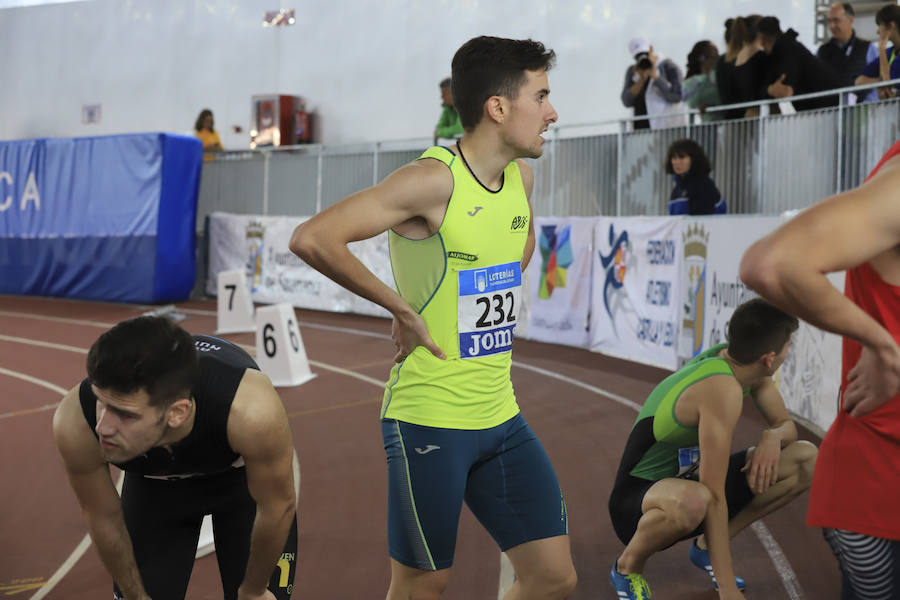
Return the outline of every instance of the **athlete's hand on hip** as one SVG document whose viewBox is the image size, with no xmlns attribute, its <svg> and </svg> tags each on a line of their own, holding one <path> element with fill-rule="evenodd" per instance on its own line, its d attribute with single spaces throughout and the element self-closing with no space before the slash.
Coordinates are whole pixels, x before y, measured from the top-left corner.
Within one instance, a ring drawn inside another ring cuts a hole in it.
<svg viewBox="0 0 900 600">
<path fill-rule="evenodd" d="M 441 359 L 446 359 L 444 352 L 440 349 L 430 336 L 426 324 L 420 315 L 414 311 L 410 311 L 394 315 L 392 327 L 392 338 L 394 342 L 396 353 L 393 358 L 395 363 L 401 362 L 418 346 L 423 346 L 435 356 Z"/>
<path fill-rule="evenodd" d="M 237 600 L 276 600 L 275 595 L 271 591 L 267 589 L 261 594 L 250 593 L 246 591 L 239 587 L 237 595 Z"/>
<path fill-rule="evenodd" d="M 900 348 L 895 343 L 892 346 L 877 350 L 864 346 L 859 360 L 848 374 L 848 385 L 844 393 L 843 409 L 855 417 L 860 417 L 873 411 L 892 399 L 900 392 Z"/>
</svg>

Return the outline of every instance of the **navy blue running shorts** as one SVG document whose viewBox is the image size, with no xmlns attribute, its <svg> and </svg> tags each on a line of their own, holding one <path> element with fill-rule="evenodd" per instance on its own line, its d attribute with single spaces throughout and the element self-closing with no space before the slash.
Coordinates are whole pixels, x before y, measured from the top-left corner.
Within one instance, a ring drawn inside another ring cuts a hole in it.
<svg viewBox="0 0 900 600">
<path fill-rule="evenodd" d="M 567 511 L 554 470 L 544 449 L 522 416 L 518 415 L 500 425 L 484 430 L 468 430 L 427 427 L 389 419 L 381 420 L 388 465 L 388 531 L 390 556 L 401 564 L 421 570 L 440 570 L 452 566 L 460 513 L 463 500 L 503 551 L 529 541 L 568 534 Z"/>
</svg>

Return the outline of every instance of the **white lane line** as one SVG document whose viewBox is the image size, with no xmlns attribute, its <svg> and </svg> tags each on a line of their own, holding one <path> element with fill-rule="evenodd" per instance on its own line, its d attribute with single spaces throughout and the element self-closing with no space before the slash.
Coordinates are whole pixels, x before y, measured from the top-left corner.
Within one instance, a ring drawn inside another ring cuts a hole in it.
<svg viewBox="0 0 900 600">
<path fill-rule="evenodd" d="M 0 341 L 4 341 L 60 350 L 83 354 L 88 354 L 88 349 L 78 347 L 31 339 L 4 335 L 0 335 Z"/>
<path fill-rule="evenodd" d="M 30 600 L 39 600 L 45 597 L 74 566 L 91 544 L 90 536 L 86 534 L 73 551 L 41 588 L 32 596 Z M 67 394 L 66 390 L 50 382 L 0 367 L 0 374 L 8 375 L 51 390 L 63 395 Z M 124 475 L 124 471 L 120 477 L 116 489 L 120 492 Z M 73 347 L 65 347 L 68 349 L 81 350 Z M 57 406 L 53 404 L 50 408 Z"/>
<path fill-rule="evenodd" d="M 751 528 L 757 536 L 768 554 L 775 568 L 782 580 L 786 591 L 791 600 L 800 600 L 806 597 L 796 575 L 783 551 L 766 525 L 760 520 L 751 524 Z"/>
<path fill-rule="evenodd" d="M 634 410 L 640 413 L 642 406 L 625 397 L 613 393 L 598 387 L 588 384 L 576 379 L 562 375 L 546 369 L 516 361 L 511 361 L 513 366 L 534 372 L 544 376 L 562 381 L 581 388 L 596 394 L 604 396 L 618 403 Z"/>
<path fill-rule="evenodd" d="M 57 570 L 48 580 L 29 600 L 42 600 L 64 577 L 70 571 L 91 545 L 91 539 L 89 534 L 86 534 L 70 555 Z M 121 493 L 124 477 L 124 470 L 120 474 L 116 487 L 117 492 Z"/>
<path fill-rule="evenodd" d="M 20 379 L 36 385 L 44 387 L 60 394 L 64 396 L 68 391 L 54 384 L 20 372 L 9 370 L 4 368 L 0 368 L 0 374 L 6 375 L 11 377 Z"/>
<path fill-rule="evenodd" d="M 57 317 L 28 313 L 9 311 L 0 311 L 0 316 L 5 316 L 19 318 L 25 318 L 70 324 L 89 326 L 108 329 L 115 325 L 115 323 L 108 323 L 88 320 Z"/>
<path fill-rule="evenodd" d="M 764 540 L 760 529 L 755 527 L 753 529 L 778 571 L 786 591 L 792 600 L 801 600 L 805 597 L 795 572 L 775 539 L 767 529 L 768 537 Z M 605 397 L 640 413 L 641 406 L 627 398 L 567 376 L 561 375 L 552 371 L 517 361 L 513 361 L 513 366 L 534 372 L 575 386 Z M 390 340 L 390 335 L 343 327 L 305 323 L 299 323 L 308 327 Z M 358 373 L 316 361 L 310 361 L 314 366 L 352 377 L 383 387 L 384 382 Z M 509 579 L 508 573 L 504 572 L 504 568 L 511 569 L 511 563 L 501 560 L 500 591 L 497 597 L 502 597 L 509 588 L 504 589 L 504 582 Z M 217 312 L 208 310 L 177 308 L 182 312 L 215 316 Z M 42 342 L 37 344 L 60 349 L 78 349 Z M 25 316 L 25 313 L 13 313 L 17 316 Z M 45 318 L 41 315 L 33 315 L 34 318 Z M 9 336 L 0 336 L 1 340 Z M 81 322 L 73 319 L 72 322 Z"/>
</svg>

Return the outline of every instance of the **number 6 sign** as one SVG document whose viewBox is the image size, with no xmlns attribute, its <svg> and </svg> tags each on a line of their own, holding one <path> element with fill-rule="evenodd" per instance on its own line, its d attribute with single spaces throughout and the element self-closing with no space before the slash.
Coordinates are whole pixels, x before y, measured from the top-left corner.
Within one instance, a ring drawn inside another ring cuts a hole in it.
<svg viewBox="0 0 900 600">
<path fill-rule="evenodd" d="M 290 304 L 284 303 L 256 309 L 256 360 L 261 369 L 272 381 L 273 385 L 280 387 L 301 385 L 315 376 L 310 371 L 307 357 L 293 308 Z"/>
</svg>

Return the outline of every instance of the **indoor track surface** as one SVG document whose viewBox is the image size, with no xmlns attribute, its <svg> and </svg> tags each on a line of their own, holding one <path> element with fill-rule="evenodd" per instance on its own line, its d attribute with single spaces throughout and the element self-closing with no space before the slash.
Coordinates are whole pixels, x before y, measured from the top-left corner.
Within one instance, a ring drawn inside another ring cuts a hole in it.
<svg viewBox="0 0 900 600">
<path fill-rule="evenodd" d="M 386 463 L 378 420 L 383 387 L 394 353 L 389 320 L 297 310 L 297 316 L 311 367 L 317 377 L 300 387 L 278 388 L 291 422 L 301 472 L 299 557 L 293 597 L 304 600 L 367 600 L 384 598 L 389 582 L 386 525 Z M 76 499 L 67 482 L 51 436 L 52 412 L 64 393 L 84 379 L 86 352 L 95 339 L 113 324 L 156 307 L 0 295 L 0 478 L 4 482 L 0 523 L 0 597 L 72 600 L 111 599 L 113 586 L 88 538 Z M 607 574 L 622 548 L 609 523 L 607 502 L 624 442 L 644 397 L 668 372 L 577 349 L 517 340 L 513 354 L 512 378 L 522 412 L 545 447 L 555 467 L 567 502 L 572 549 L 579 581 L 573 600 L 616 598 Z M 807 494 L 740 534 L 732 543 L 735 572 L 747 580 L 746 599 L 830 600 L 839 598 L 839 569 L 819 530 L 805 524 Z M 446 600 L 495 600 L 512 577 L 492 539 L 465 508 L 460 523 L 455 562 Z M 652 557 L 645 573 L 655 600 L 717 599 L 707 575 L 689 563 L 687 542 Z M 193 600 L 222 598 L 214 555 L 196 561 L 187 597 Z M 180 324 L 192 333 L 213 334 L 217 325 L 214 301 L 178 303 L 176 311 L 188 317 Z M 748 402 L 734 439 L 735 449 L 755 444 L 763 425 L 762 418 Z M 247 347 L 255 344 L 253 333 L 220 336 Z M 803 430 L 800 437 L 819 442 Z"/>
</svg>

